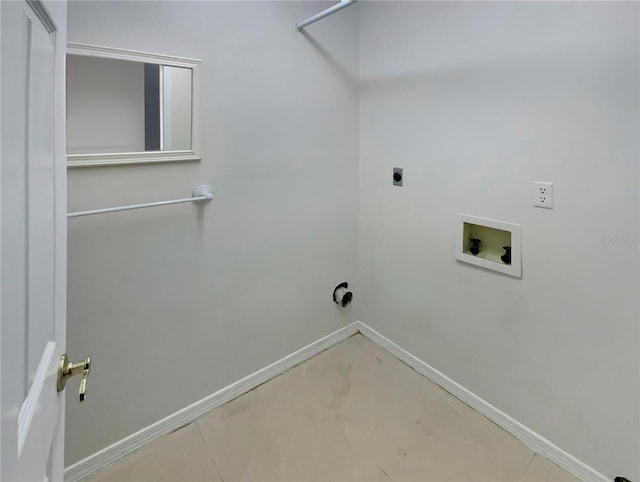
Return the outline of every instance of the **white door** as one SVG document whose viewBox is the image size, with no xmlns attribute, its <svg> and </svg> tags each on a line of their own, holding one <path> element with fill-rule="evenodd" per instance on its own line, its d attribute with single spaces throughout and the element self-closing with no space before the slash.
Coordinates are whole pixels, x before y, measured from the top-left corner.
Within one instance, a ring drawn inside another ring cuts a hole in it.
<svg viewBox="0 0 640 482">
<path fill-rule="evenodd" d="M 20 0 L 16 1 L 0 1 L 1 48 L 0 193 L 0 272 L 1 442 L 0 477 L 2 481 L 26 481 L 63 480 L 64 398 L 56 389 L 58 362 L 65 349 L 66 324 L 66 191 L 64 62 L 66 38 L 66 2 Z"/>
</svg>

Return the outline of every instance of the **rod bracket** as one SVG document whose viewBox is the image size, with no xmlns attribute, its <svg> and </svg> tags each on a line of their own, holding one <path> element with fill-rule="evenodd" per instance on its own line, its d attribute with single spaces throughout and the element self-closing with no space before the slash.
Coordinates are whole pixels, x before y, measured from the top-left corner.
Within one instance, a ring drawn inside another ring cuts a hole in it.
<svg viewBox="0 0 640 482">
<path fill-rule="evenodd" d="M 207 199 L 193 201 L 196 203 L 203 204 L 208 202 L 213 199 L 213 189 L 208 185 L 198 185 L 194 190 L 191 197 L 200 197 L 204 196 Z"/>
</svg>

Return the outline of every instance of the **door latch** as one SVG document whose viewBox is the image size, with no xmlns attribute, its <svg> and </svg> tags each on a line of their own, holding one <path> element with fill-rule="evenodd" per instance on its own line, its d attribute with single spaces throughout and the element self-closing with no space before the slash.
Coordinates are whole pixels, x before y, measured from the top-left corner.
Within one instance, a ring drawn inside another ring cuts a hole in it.
<svg viewBox="0 0 640 482">
<path fill-rule="evenodd" d="M 60 392 L 64 389 L 67 381 L 72 377 L 79 374 L 82 374 L 79 389 L 79 402 L 81 403 L 86 400 L 86 386 L 91 367 L 91 358 L 89 357 L 77 363 L 70 362 L 66 353 L 60 357 L 57 384 L 57 391 Z"/>
</svg>

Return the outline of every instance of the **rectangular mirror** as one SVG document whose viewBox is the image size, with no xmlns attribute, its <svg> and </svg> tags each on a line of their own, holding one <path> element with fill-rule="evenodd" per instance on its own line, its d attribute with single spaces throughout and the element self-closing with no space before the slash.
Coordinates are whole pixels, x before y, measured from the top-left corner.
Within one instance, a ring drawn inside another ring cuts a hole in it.
<svg viewBox="0 0 640 482">
<path fill-rule="evenodd" d="M 67 52 L 67 150 L 69 167 L 80 166 L 198 160 L 200 135 L 197 114 L 198 61 L 195 60 L 85 45 L 69 44 Z"/>
</svg>

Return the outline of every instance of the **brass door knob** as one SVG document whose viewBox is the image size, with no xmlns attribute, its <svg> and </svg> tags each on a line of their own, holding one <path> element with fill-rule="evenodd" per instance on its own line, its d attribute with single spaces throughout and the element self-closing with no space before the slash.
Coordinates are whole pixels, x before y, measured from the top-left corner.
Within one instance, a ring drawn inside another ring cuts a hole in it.
<svg viewBox="0 0 640 482">
<path fill-rule="evenodd" d="M 91 366 L 91 358 L 89 357 L 82 361 L 77 363 L 70 362 L 67 354 L 63 354 L 60 359 L 58 372 L 57 387 L 58 392 L 64 390 L 67 381 L 72 377 L 79 374 L 82 374 L 79 390 L 79 402 L 81 403 L 86 400 L 86 391 L 87 379 L 89 375 Z"/>
</svg>

